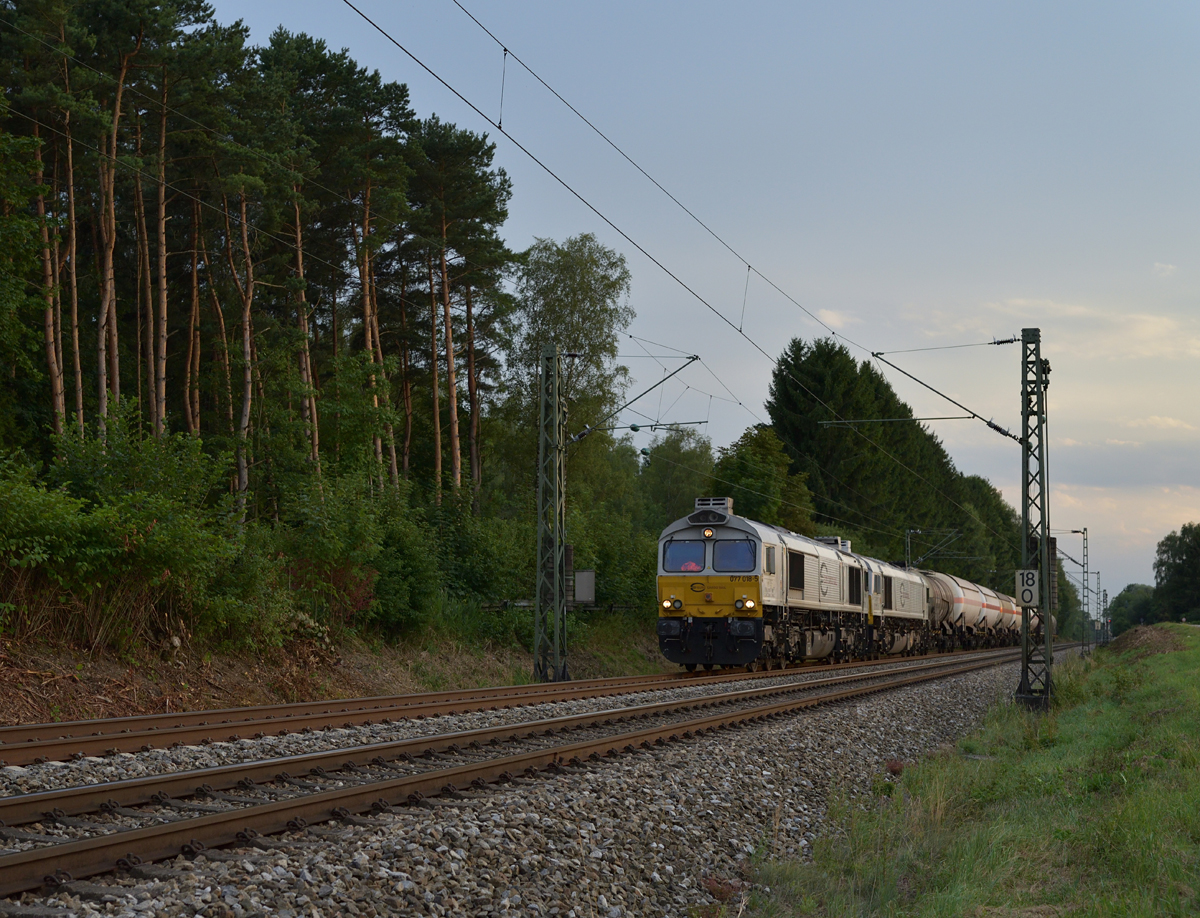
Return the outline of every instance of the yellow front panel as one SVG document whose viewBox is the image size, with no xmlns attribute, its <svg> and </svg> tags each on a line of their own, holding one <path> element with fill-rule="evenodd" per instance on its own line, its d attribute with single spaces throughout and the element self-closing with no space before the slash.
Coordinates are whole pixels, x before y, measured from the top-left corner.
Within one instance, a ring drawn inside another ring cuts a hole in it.
<svg viewBox="0 0 1200 918">
<path fill-rule="evenodd" d="M 702 573 L 687 575 L 665 575 L 658 578 L 659 615 L 684 615 L 696 617 L 718 617 L 723 616 L 756 617 L 761 616 L 761 602 L 760 579 L 758 575 L 720 575 Z M 755 604 L 753 609 L 735 609 L 734 602 L 738 599 L 752 600 Z M 683 603 L 683 609 L 664 608 L 661 603 L 679 598 Z"/>
</svg>

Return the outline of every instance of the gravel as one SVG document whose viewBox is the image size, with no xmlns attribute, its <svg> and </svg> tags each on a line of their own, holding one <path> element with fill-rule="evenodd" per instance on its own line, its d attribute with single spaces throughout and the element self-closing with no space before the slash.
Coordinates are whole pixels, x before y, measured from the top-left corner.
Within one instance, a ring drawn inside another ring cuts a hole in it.
<svg viewBox="0 0 1200 918">
<path fill-rule="evenodd" d="M 676 687 L 617 696 L 544 703 L 502 709 L 416 719 L 402 719 L 387 723 L 237 740 L 86 758 L 70 762 L 53 761 L 36 765 L 0 767 L 0 796 L 6 796 L 226 765 L 238 763 L 524 722 L 711 695 L 743 689 L 810 681 L 836 675 L 846 675 L 869 670 L 878 672 L 924 664 L 929 660 L 897 661 L 895 666 L 855 668 L 831 672 L 819 669 L 782 673 L 773 677 Z M 219 736 L 237 726 L 213 725 L 213 734 Z"/>
<path fill-rule="evenodd" d="M 738 880 L 750 855 L 803 857 L 818 831 L 831 793 L 868 793 L 889 759 L 911 760 L 977 727 L 989 704 L 1011 693 L 1019 667 L 1008 664 L 620 757 L 616 761 L 492 789 L 464 800 L 434 800 L 375 818 L 367 825 L 328 824 L 261 842 L 266 848 L 231 849 L 176 862 L 132 878 L 107 877 L 48 898 L 29 897 L 25 907 L 61 909 L 80 915 L 256 916 L 417 915 L 561 916 L 565 918 L 687 915 L 689 908 L 714 902 L 708 890 Z M 536 706 L 568 714 L 594 702 Z"/>
</svg>

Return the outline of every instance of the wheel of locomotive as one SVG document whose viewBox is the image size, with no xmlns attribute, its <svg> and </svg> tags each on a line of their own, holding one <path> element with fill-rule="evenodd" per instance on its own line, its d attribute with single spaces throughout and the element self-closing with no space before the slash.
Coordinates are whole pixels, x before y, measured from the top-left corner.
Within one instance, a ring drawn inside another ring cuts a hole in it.
<svg viewBox="0 0 1200 918">
<path fill-rule="evenodd" d="M 712 671 L 715 664 L 709 663 L 702 664 L 705 671 Z"/>
<path fill-rule="evenodd" d="M 690 673 L 695 672 L 697 667 L 696 663 L 686 663 L 685 666 L 685 670 Z"/>
</svg>

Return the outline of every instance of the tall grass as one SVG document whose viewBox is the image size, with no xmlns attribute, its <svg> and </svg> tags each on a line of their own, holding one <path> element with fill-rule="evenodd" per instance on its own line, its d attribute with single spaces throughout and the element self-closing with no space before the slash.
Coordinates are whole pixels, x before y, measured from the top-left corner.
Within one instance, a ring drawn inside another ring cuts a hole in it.
<svg viewBox="0 0 1200 918">
<path fill-rule="evenodd" d="M 830 828 L 815 844 L 811 861 L 765 864 L 760 879 L 774 891 L 754 903 L 759 915 L 929 915 L 1193 915 L 1200 911 L 1200 744 L 1200 636 L 1181 632 L 1186 650 L 1136 659 L 1128 654 L 1098 652 L 1093 659 L 1064 661 L 1054 667 L 1055 703 L 1051 712 L 1038 715 L 1008 702 L 992 708 L 981 728 L 953 749 L 907 768 L 894 783 L 879 781 L 873 798 L 836 801 L 830 808 Z"/>
</svg>

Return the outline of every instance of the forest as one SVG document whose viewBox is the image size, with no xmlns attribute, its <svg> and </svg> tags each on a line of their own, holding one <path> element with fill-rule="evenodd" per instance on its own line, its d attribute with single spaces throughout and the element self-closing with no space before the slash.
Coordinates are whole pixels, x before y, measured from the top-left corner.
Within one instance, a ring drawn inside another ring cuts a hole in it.
<svg viewBox="0 0 1200 918">
<path fill-rule="evenodd" d="M 1179 530 L 1168 533 L 1157 545 L 1154 565 L 1155 585 L 1130 583 L 1113 599 L 1109 607 L 1112 632 L 1115 636 L 1137 625 L 1168 621 L 1184 621 L 1195 624 L 1200 623 L 1200 523 L 1193 522 L 1182 525 Z"/>
<path fill-rule="evenodd" d="M 572 432 L 599 423 L 630 394 L 618 347 L 634 320 L 632 273 L 623 256 L 587 233 L 510 250 L 503 231 L 514 189 L 488 136 L 413 110 L 407 90 L 312 37 L 280 29 L 256 47 L 242 24 L 222 25 L 200 0 L 2 0 L 0 9 L 0 392 L 0 630 L 17 638 L 73 641 L 96 649 L 178 639 L 210 646 L 269 647 L 299 634 L 350 630 L 390 638 L 468 621 L 482 641 L 528 642 L 529 612 L 499 605 L 533 594 L 537 360 L 546 342 L 571 353 L 564 379 Z M 597 569 L 597 608 L 652 615 L 656 535 L 704 494 L 729 494 L 739 512 L 801 532 L 852 536 L 857 551 L 958 573 L 1008 591 L 1019 556 L 1018 517 L 987 480 L 961 474 L 937 438 L 918 423 L 849 429 L 823 420 L 914 416 L 878 371 L 833 340 L 794 338 L 777 361 L 767 405 L 770 419 L 718 450 L 695 428 L 664 429 L 646 451 L 604 429 L 578 441 L 568 455 L 568 532 L 578 567 Z"/>
</svg>

